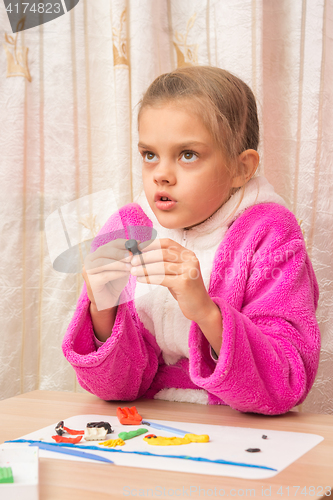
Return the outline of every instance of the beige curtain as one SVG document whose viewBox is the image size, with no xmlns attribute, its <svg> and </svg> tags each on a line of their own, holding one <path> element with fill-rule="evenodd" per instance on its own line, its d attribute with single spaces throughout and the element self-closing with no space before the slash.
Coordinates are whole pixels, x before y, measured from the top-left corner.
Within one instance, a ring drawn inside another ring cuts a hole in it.
<svg viewBox="0 0 333 500">
<path fill-rule="evenodd" d="M 69 208 L 77 199 L 87 200 L 77 209 L 70 236 L 74 241 L 90 240 L 113 212 L 105 203 L 105 189 L 113 194 L 116 208 L 133 201 L 142 189 L 140 163 L 137 151 L 137 104 L 150 82 L 158 75 L 183 65 L 212 65 L 227 69 L 245 80 L 257 95 L 261 125 L 261 171 L 285 199 L 301 225 L 320 286 L 321 294 L 318 314 L 322 335 L 321 365 L 314 386 L 301 411 L 333 414 L 333 278 L 331 253 L 333 230 L 332 182 L 333 90 L 333 0 L 215 0 L 82 0 L 69 13 L 39 27 L 13 34 L 2 1 L 0 5 L 0 204 L 1 251 L 0 276 L 1 289 L 0 397 L 5 398 L 36 389 L 83 391 L 76 382 L 73 370 L 62 355 L 61 341 L 73 313 L 83 283 L 81 275 L 55 271 L 46 232 L 49 220 L 61 212 L 68 222 L 72 216 Z"/>
</svg>

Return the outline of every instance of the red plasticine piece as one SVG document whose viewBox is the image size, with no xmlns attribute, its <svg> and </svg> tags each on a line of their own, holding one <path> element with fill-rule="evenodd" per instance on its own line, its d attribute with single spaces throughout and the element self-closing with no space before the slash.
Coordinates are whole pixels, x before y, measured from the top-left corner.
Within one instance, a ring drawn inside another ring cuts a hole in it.
<svg viewBox="0 0 333 500">
<path fill-rule="evenodd" d="M 141 424 L 142 418 L 138 413 L 136 407 L 134 406 L 130 408 L 126 407 L 122 408 L 118 407 L 117 410 L 117 416 L 119 420 L 120 423 L 124 425 L 136 425 Z"/>
<path fill-rule="evenodd" d="M 63 436 L 55 435 L 57 436 L 52 436 L 52 440 L 53 439 L 58 443 L 69 443 L 76 444 L 82 440 L 82 436 L 78 436 L 75 438 L 67 438 Z"/>
<path fill-rule="evenodd" d="M 70 429 L 67 427 L 63 426 L 63 428 L 68 434 L 75 435 L 84 435 L 84 430 L 80 430 L 80 431 Z"/>
</svg>

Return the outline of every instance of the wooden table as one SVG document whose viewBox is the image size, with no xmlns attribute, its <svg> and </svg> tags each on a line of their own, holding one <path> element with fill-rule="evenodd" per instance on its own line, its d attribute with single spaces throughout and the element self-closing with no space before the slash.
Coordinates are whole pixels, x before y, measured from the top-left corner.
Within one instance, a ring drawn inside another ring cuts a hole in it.
<svg viewBox="0 0 333 500">
<path fill-rule="evenodd" d="M 260 428 L 318 434 L 325 438 L 322 442 L 274 477 L 266 480 L 248 480 L 236 478 L 201 475 L 126 467 L 110 467 L 99 464 L 40 458 L 40 500 L 98 500 L 130 498 L 222 498 L 224 489 L 224 497 L 265 498 L 283 500 L 290 498 L 333 498 L 333 494 L 326 496 L 320 493 L 330 492 L 324 487 L 333 487 L 333 416 L 326 415 L 292 412 L 279 416 L 267 416 L 252 414 L 244 414 L 223 406 L 209 406 L 186 403 L 179 403 L 157 400 L 142 400 L 131 403 L 105 402 L 90 394 L 43 391 L 35 391 L 5 400 L 0 401 L 0 442 L 18 438 L 24 435 L 75 415 L 86 414 L 116 415 L 116 407 L 138 405 L 141 411 L 151 419 L 192 422 L 241 427 Z M 298 490 L 292 486 L 301 486 Z"/>
</svg>

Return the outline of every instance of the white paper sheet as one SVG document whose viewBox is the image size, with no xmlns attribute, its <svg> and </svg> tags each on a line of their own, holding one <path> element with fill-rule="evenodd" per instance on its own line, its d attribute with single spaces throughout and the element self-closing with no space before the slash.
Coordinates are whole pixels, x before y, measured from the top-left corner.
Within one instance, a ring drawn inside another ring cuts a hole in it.
<svg viewBox="0 0 333 500">
<path fill-rule="evenodd" d="M 209 443 L 194 443 L 178 446 L 153 446 L 142 440 L 144 435 L 125 441 L 125 445 L 115 449 L 126 451 L 142 451 L 162 455 L 184 455 L 194 457 L 202 457 L 212 460 L 220 459 L 264 466 L 273 468 L 277 471 L 230 465 L 202 462 L 183 459 L 148 456 L 143 455 L 107 452 L 101 445 L 101 451 L 86 450 L 88 452 L 107 457 L 117 465 L 200 474 L 235 477 L 247 479 L 263 479 L 273 477 L 284 469 L 323 440 L 322 436 L 304 433 L 278 431 L 259 429 L 156 420 L 149 421 L 169 426 L 196 434 L 208 434 L 210 438 Z M 116 416 L 94 415 L 79 415 L 65 419 L 64 425 L 71 429 L 84 430 L 88 422 L 108 421 L 115 431 L 106 438 L 111 439 L 118 439 L 118 433 L 137 429 L 139 426 L 121 425 Z M 32 433 L 25 435 L 21 439 L 40 440 L 55 443 L 51 436 L 56 434 L 55 429 L 56 423 Z M 87 461 L 86 459 L 40 450 L 40 456 L 57 459 Z M 175 434 L 145 426 L 141 426 L 148 428 L 150 434 L 161 436 L 171 437 Z M 98 446 L 98 441 L 88 441 L 82 440 L 78 446 L 84 450 L 85 446 L 93 445 Z M 246 452 L 246 448 L 260 448 L 261 452 L 255 453 Z M 267 439 L 263 439 L 261 435 L 267 435 Z"/>
</svg>

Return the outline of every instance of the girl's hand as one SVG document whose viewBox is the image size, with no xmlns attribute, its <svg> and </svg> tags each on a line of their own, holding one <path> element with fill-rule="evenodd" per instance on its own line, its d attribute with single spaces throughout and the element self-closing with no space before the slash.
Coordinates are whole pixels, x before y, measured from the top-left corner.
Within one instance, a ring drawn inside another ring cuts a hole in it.
<svg viewBox="0 0 333 500">
<path fill-rule="evenodd" d="M 201 274 L 199 261 L 194 252 L 185 248 L 173 240 L 167 238 L 153 240 L 151 244 L 143 243 L 137 247 L 142 251 L 142 255 L 136 255 L 131 259 L 132 268 L 130 272 L 135 276 L 140 283 L 147 283 L 146 275 L 148 275 L 150 284 L 159 284 L 168 288 L 170 292 L 177 301 L 185 317 L 198 323 L 204 318 L 211 302 L 209 295 L 205 287 Z M 146 272 L 141 262 L 140 257 L 142 258 L 146 268 Z"/>
<path fill-rule="evenodd" d="M 82 274 L 87 286 L 87 293 L 91 302 L 96 305 L 98 311 L 111 308 L 115 306 L 122 291 L 127 284 L 129 280 L 131 266 L 130 261 L 133 255 L 125 249 L 125 239 L 117 239 L 99 247 L 95 252 L 88 254 L 85 259 Z"/>
</svg>

